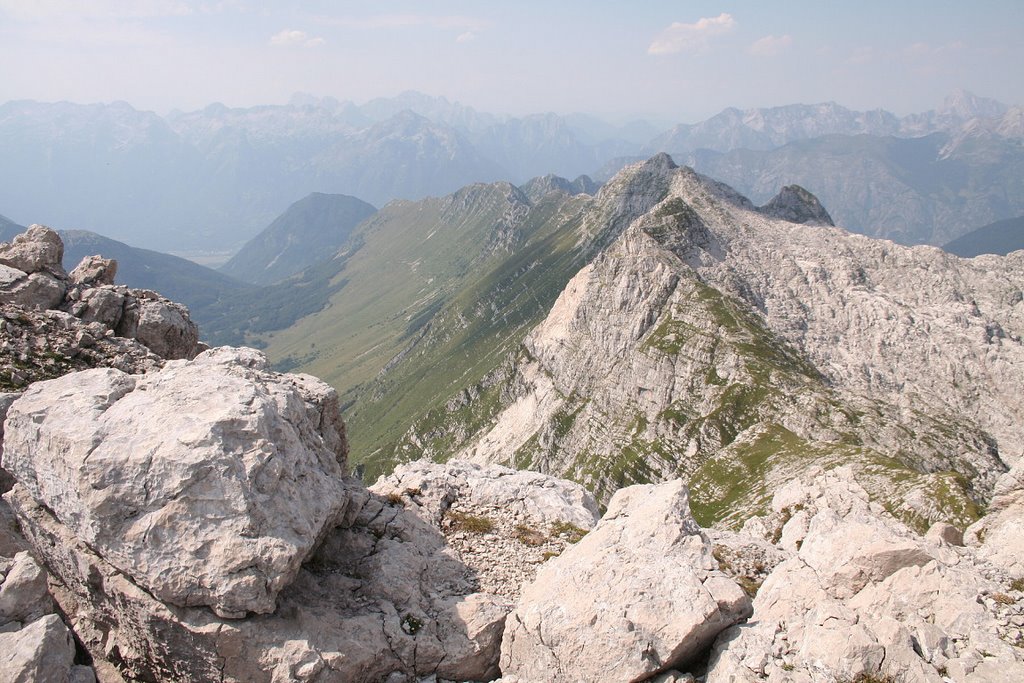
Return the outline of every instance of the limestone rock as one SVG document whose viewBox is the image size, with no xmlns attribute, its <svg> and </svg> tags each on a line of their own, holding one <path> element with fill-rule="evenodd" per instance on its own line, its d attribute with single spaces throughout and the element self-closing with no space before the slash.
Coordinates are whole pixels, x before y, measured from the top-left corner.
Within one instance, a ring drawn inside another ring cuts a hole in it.
<svg viewBox="0 0 1024 683">
<path fill-rule="evenodd" d="M 764 206 L 758 209 L 762 214 L 794 223 L 805 224 L 835 226 L 833 220 L 819 200 L 812 193 L 797 185 L 790 185 L 782 188 L 778 194 Z"/>
<path fill-rule="evenodd" d="M 0 585 L 0 626 L 11 621 L 29 622 L 53 611 L 53 602 L 48 592 L 46 573 L 35 561 L 28 552 L 23 551 L 16 554 Z"/>
<path fill-rule="evenodd" d="M 602 520 L 583 540 L 541 568 L 534 583 L 528 586 L 505 627 L 501 665 L 503 674 L 527 680 L 568 681 L 640 680 L 658 672 L 680 667 L 702 652 L 720 631 L 750 615 L 750 601 L 737 584 L 716 570 L 709 542 L 689 515 L 687 490 L 680 480 L 664 484 L 628 487 L 615 493 Z"/>
<path fill-rule="evenodd" d="M 107 259 L 97 255 L 85 256 L 80 263 L 69 273 L 69 280 L 76 284 L 97 286 L 102 285 L 113 285 L 117 271 L 117 261 L 113 259 Z"/>
<path fill-rule="evenodd" d="M 996 480 L 1024 451 L 1024 317 L 1019 303 L 1024 281 L 1024 255 L 963 260 L 929 247 L 905 247 L 848 233 L 827 225 L 804 225 L 759 210 L 727 188 L 663 158 L 625 169 L 599 193 L 583 222 L 624 225 L 611 243 L 574 275 L 546 316 L 488 379 L 487 391 L 465 390 L 480 397 L 449 413 L 447 425 L 424 422 L 411 429 L 399 452 L 435 457 L 434 447 L 453 450 L 456 458 L 483 463 L 530 463 L 531 469 L 580 480 L 604 502 L 621 485 L 687 477 L 699 520 L 740 526 L 779 487 L 813 463 L 831 467 L 856 460 L 862 484 L 907 519 L 970 524 L 972 504 L 988 499 Z M 775 206 L 808 209 L 810 197 L 791 187 Z M 740 464 L 757 460 L 756 477 Z M 749 494 L 726 498 L 735 489 Z"/>
<path fill-rule="evenodd" d="M 189 317 L 184 306 L 161 298 L 153 293 L 140 291 L 126 299 L 123 315 L 115 330 L 119 336 L 134 338 L 160 356 L 169 359 L 189 358 L 194 355 L 198 338 L 198 329 Z"/>
<path fill-rule="evenodd" d="M 50 614 L 37 620 L 17 631 L 11 632 L 0 632 L 0 680 L 12 683 L 61 682 L 69 680 L 75 653 L 74 641 L 70 632 L 57 615 Z"/>
<path fill-rule="evenodd" d="M 988 514 L 966 530 L 965 539 L 968 545 L 978 546 L 978 554 L 1016 577 L 1024 578 L 1024 459 L 1020 459 L 1013 468 L 997 481 Z"/>
<path fill-rule="evenodd" d="M 113 330 L 118 326 L 124 313 L 125 293 L 114 287 L 96 287 L 85 290 L 81 295 L 78 302 L 72 307 L 72 312 L 79 318 L 86 322 L 98 322 Z"/>
<path fill-rule="evenodd" d="M 930 527 L 926 533 L 925 538 L 936 542 L 946 543 L 952 545 L 959 546 L 963 546 L 963 532 L 952 525 L 940 522 L 937 522 Z"/>
<path fill-rule="evenodd" d="M 988 675 L 979 665 L 990 656 L 1005 670 L 1015 670 L 1024 660 L 1018 646 L 1023 609 L 1007 593 L 1010 580 L 964 548 L 916 536 L 871 501 L 847 469 L 825 473 L 808 483 L 795 480 L 777 494 L 772 504 L 775 511 L 761 527 L 778 537 L 776 515 L 789 516 L 784 528 L 795 522 L 794 508 L 810 517 L 798 548 L 789 548 L 789 558 L 777 565 L 757 592 L 751 621 L 723 632 L 713 647 L 706 682 L 855 680 L 859 676 L 905 681 L 937 683 L 946 675 L 961 681 L 977 670 L 979 676 Z M 749 531 L 759 530 L 758 524 L 749 524 Z"/>
<path fill-rule="evenodd" d="M 23 233 L 16 236 L 11 243 L 0 243 L 0 264 L 31 274 L 43 271 L 64 274 L 62 263 L 64 247 L 63 242 L 56 232 L 45 226 L 34 224 Z"/>
<path fill-rule="evenodd" d="M 518 471 L 499 466 L 484 466 L 457 461 L 440 464 L 419 461 L 399 466 L 392 474 L 382 478 L 371 487 L 371 491 L 397 502 L 442 534 L 454 556 L 474 573 L 473 582 L 480 590 L 500 596 L 510 602 L 518 600 L 522 586 L 533 581 L 539 568 L 549 558 L 558 555 L 596 524 L 599 510 L 592 496 L 577 484 L 533 472 Z"/>
<path fill-rule="evenodd" d="M 54 308 L 60 304 L 65 294 L 65 287 L 62 281 L 47 272 L 38 272 L 30 274 L 4 265 L 0 265 L 0 303 L 7 303 L 21 305 L 29 308 L 44 309 Z"/>
<path fill-rule="evenodd" d="M 528 471 L 520 471 L 500 466 L 487 466 L 461 461 L 450 461 L 442 466 L 422 460 L 398 466 L 392 474 L 383 478 L 370 488 L 380 495 L 410 495 L 421 516 L 437 522 L 453 499 L 466 498 L 468 504 L 477 507 L 501 507 L 524 515 L 539 524 L 568 523 L 586 530 L 591 529 L 600 517 L 596 500 L 581 486 L 568 481 Z"/>
<path fill-rule="evenodd" d="M 205 353 L 194 361 L 169 362 L 161 371 L 137 377 L 111 369 L 91 370 L 32 385 L 10 408 L 6 426 L 3 465 L 34 499 L 46 505 L 78 537 L 160 599 L 182 606 L 207 605 L 225 616 L 274 611 L 276 594 L 293 580 L 300 565 L 324 533 L 345 510 L 348 495 L 342 482 L 345 454 L 329 448 L 310 414 L 320 411 L 315 401 L 334 394 L 325 388 L 319 397 L 309 397 L 298 383 L 266 370 L 264 356 L 252 350 L 220 348 Z"/>
<path fill-rule="evenodd" d="M 432 674 L 447 680 L 490 680 L 497 675 L 499 641 L 509 605 L 495 596 L 474 592 L 471 572 L 446 551 L 443 537 L 419 517 L 349 481 L 352 501 L 338 527 L 327 532 L 322 544 L 299 570 L 293 583 L 281 591 L 275 613 L 226 620 L 202 608 L 187 608 L 161 602 L 75 536 L 20 486 L 7 494 L 32 545 L 41 551 L 64 589 L 56 594 L 64 612 L 75 615 L 75 630 L 97 661 L 110 658 L 125 679 L 270 683 L 313 680 L 319 683 L 374 683 L 384 680 L 405 681 Z"/>
</svg>

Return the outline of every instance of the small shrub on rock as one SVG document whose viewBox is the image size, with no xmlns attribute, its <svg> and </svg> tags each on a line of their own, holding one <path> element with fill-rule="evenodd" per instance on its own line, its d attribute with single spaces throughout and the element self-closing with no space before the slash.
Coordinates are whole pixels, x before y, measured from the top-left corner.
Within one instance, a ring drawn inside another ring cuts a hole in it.
<svg viewBox="0 0 1024 683">
<path fill-rule="evenodd" d="M 569 522 L 559 521 L 551 524 L 551 535 L 563 538 L 570 543 L 575 543 L 582 539 L 587 533 L 587 531 Z"/>
<path fill-rule="evenodd" d="M 489 517 L 473 515 L 456 511 L 450 511 L 447 516 L 451 521 L 453 527 L 458 530 L 471 533 L 484 534 L 493 531 L 495 526 L 493 521 Z"/>
</svg>

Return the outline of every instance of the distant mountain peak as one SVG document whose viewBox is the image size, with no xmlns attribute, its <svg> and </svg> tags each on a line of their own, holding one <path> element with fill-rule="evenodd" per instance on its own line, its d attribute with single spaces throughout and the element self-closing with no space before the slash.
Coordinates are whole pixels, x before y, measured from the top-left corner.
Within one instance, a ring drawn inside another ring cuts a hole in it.
<svg viewBox="0 0 1024 683">
<path fill-rule="evenodd" d="M 758 209 L 761 214 L 795 223 L 804 224 L 835 226 L 834 222 L 828 212 L 815 195 L 799 185 L 792 184 L 782 188 L 779 193 L 766 204 Z"/>
<path fill-rule="evenodd" d="M 966 120 L 978 117 L 991 118 L 1002 116 L 1008 110 L 1008 106 L 996 100 L 978 96 L 964 89 L 960 88 L 955 90 L 945 98 L 939 111 L 944 114 L 951 115 Z"/>
</svg>

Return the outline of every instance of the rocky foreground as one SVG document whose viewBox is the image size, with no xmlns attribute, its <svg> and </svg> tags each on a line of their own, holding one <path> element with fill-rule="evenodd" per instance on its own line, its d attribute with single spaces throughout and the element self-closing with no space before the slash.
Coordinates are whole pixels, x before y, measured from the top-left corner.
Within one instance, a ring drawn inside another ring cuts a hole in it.
<svg viewBox="0 0 1024 683">
<path fill-rule="evenodd" d="M 0 249 L 0 256 L 52 243 L 43 267 L 19 261 L 0 302 L 27 327 L 4 325 L 4 351 L 22 362 L 24 391 L 4 395 L 3 498 L 0 510 L 0 681 L 314 681 L 319 682 L 558 681 L 1024 681 L 1024 459 L 996 480 L 986 515 L 963 531 L 942 523 L 920 536 L 873 501 L 848 467 L 809 469 L 774 492 L 768 514 L 750 518 L 738 532 L 701 528 L 691 516 L 689 491 L 681 480 L 623 488 L 612 495 L 602 517 L 594 498 L 577 484 L 541 474 L 467 463 L 405 465 L 370 488 L 348 474 L 347 440 L 335 390 L 311 376 L 272 372 L 259 351 L 223 347 L 204 351 L 188 333 L 187 313 L 153 296 L 117 289 L 110 275 L 92 279 L 63 274 L 49 231 L 33 228 L 28 239 Z M 155 301 L 188 342 L 176 350 L 145 343 Z M 28 298 L 19 287 L 41 281 L 65 290 L 61 297 Z M 92 301 L 120 298 L 108 317 L 89 321 Z M 47 336 L 36 325 L 58 324 L 67 334 Z"/>
<path fill-rule="evenodd" d="M 4 497 L 25 537 L 6 528 L 0 608 L 0 679 L 9 680 L 91 680 L 90 660 L 102 680 L 259 681 L 564 681 L 793 680 L 1006 681 L 1024 678 L 1024 525 L 1024 489 L 1019 466 L 1001 478 L 991 512 L 964 534 L 945 524 L 920 537 L 878 507 L 843 468 L 791 483 L 775 495 L 770 516 L 751 519 L 739 533 L 700 529 L 689 513 L 687 488 L 679 481 L 621 489 L 599 520 L 594 500 L 578 485 L 539 474 L 463 463 L 407 465 L 369 489 L 347 475 L 344 433 L 334 392 L 312 377 L 272 373 L 255 350 L 218 348 L 140 376 L 99 368 L 33 384 L 8 410 L 2 463 L 17 482 Z"/>
</svg>

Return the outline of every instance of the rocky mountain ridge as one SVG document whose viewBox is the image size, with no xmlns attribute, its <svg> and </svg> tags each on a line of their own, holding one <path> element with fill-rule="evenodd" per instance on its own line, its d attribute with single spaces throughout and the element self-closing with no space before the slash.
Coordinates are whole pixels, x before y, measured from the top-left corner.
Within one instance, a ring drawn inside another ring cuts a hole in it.
<svg viewBox="0 0 1024 683">
<path fill-rule="evenodd" d="M 529 468 L 582 481 L 605 500 L 621 485 L 683 477 L 691 482 L 698 519 L 705 524 L 752 514 L 769 499 L 773 487 L 812 462 L 856 462 L 865 487 L 918 527 L 943 518 L 969 524 L 989 497 L 996 478 L 1023 453 L 1019 413 L 1022 358 L 1020 293 L 1024 279 L 1020 258 L 985 257 L 966 262 L 933 248 L 906 248 L 821 225 L 803 225 L 775 219 L 730 189 L 660 157 L 626 171 L 599 193 L 600 198 L 651 196 L 647 205 L 635 204 L 619 237 L 571 280 L 541 324 L 485 380 L 411 428 L 398 452 L 407 457 L 459 457 Z"/>
<path fill-rule="evenodd" d="M 292 205 L 221 267 L 220 271 L 244 281 L 263 285 L 275 283 L 310 267 L 328 260 L 344 245 L 358 224 L 372 215 L 378 209 L 356 197 L 313 193 Z"/>
<path fill-rule="evenodd" d="M 965 530 L 935 523 L 923 537 L 899 522 L 861 484 L 857 466 L 803 464 L 775 488 L 760 516 L 739 504 L 737 531 L 701 528 L 690 513 L 694 500 L 682 480 L 624 487 L 610 497 L 605 513 L 580 485 L 541 474 L 462 462 L 409 464 L 368 489 L 348 475 L 348 441 L 337 392 L 313 376 L 274 373 L 257 350 L 222 347 L 125 371 L 103 366 L 32 383 L 21 395 L 6 395 L 2 467 L 8 475 L 0 513 L 0 677 L 11 680 L 125 680 L 432 683 L 498 680 L 508 683 L 631 681 L 879 680 L 996 682 L 1024 676 L 1023 458 L 988 486 L 989 513 Z M 842 232 L 828 226 L 787 223 L 766 216 L 733 192 L 659 157 L 603 190 L 614 239 L 593 224 L 581 232 L 605 246 L 587 272 L 609 267 L 618 249 L 648 250 L 643 272 L 655 283 L 676 257 L 728 280 L 713 266 L 743 239 L 756 239 L 768 227 L 778 232 L 765 249 L 795 249 L 803 230 L 820 230 L 844 245 Z M 0 259 L 60 283 L 60 240 L 38 226 L 12 245 L 0 245 Z M 90 258 L 66 278 L 79 292 L 114 292 L 112 263 Z M 761 362 L 779 381 L 802 381 L 815 395 L 814 374 L 784 345 Z M 815 215 L 816 203 L 794 188 L 775 204 L 800 215 Z M 728 309 L 750 336 L 730 344 L 755 344 L 767 328 L 738 307 Z M 700 293 L 727 308 L 735 304 L 705 283 Z M 608 335 L 627 339 L 635 329 L 627 323 Z M 580 278 L 565 291 L 582 303 Z M 966 263 L 996 271 L 1001 260 Z M 535 330 L 531 344 L 540 351 L 546 337 Z M 549 316 L 542 329 L 570 322 Z M 632 302 L 624 301 L 619 317 L 630 318 Z M 645 191 L 618 194 L 638 181 Z"/>
<path fill-rule="evenodd" d="M 1011 184 L 1005 196 L 988 190 L 985 183 L 1012 176 L 1014 158 L 1000 159 L 991 150 L 1020 142 L 1020 110 L 962 93 L 939 109 L 899 120 L 886 112 L 854 112 L 835 104 L 794 105 L 745 111 L 729 109 L 704 122 L 679 127 L 657 138 L 649 125 L 611 126 L 584 116 L 531 115 L 519 118 L 495 116 L 438 98 L 408 93 L 359 106 L 326 98 L 298 97 L 288 104 L 234 109 L 216 103 L 196 112 L 176 112 L 166 117 L 135 109 L 123 102 L 86 105 L 16 101 L 0 105 L 0 168 L 9 181 L 0 191 L 0 207 L 16 218 L 99 232 L 119 240 L 159 250 L 231 254 L 298 199 L 314 192 L 349 194 L 381 206 L 395 198 L 413 199 L 449 193 L 470 183 L 504 179 L 518 184 L 549 172 L 568 177 L 595 173 L 612 160 L 666 151 L 682 160 L 687 155 L 769 150 L 835 135 L 879 140 L 937 135 L 943 139 L 935 159 L 979 177 L 996 167 L 988 179 L 955 187 L 954 196 L 964 195 L 973 206 L 960 210 L 942 193 L 917 192 L 916 206 L 897 193 L 873 204 L 872 212 L 899 198 L 909 228 L 859 214 L 839 202 L 844 195 L 799 176 L 799 162 L 772 183 L 765 200 L 782 185 L 797 182 L 823 198 L 847 227 L 881 232 L 904 242 L 944 243 L 972 227 L 1012 215 L 1004 201 L 1018 203 L 1021 192 Z M 840 174 L 847 195 L 870 196 L 888 183 L 915 188 L 929 184 L 936 169 L 905 163 L 893 173 L 861 160 L 859 169 L 831 168 L 830 175 Z M 726 179 L 753 197 L 760 190 L 731 173 L 693 163 L 699 170 Z M 932 236 L 932 215 L 951 211 L 955 214 Z M 64 198 L 59 204 L 50 200 L 56 191 Z"/>
</svg>

